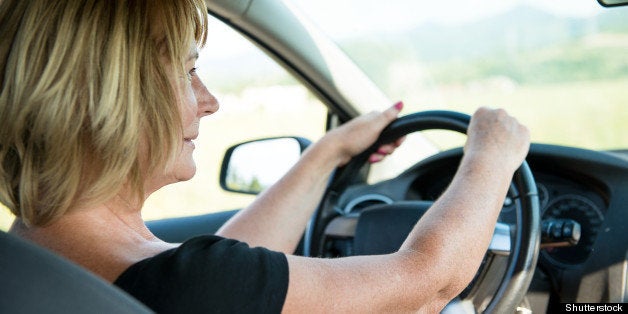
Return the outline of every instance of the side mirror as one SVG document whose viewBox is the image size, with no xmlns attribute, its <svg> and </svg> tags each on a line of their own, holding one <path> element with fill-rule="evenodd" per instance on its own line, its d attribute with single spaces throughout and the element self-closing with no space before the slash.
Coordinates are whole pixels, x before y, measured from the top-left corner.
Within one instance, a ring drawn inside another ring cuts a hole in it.
<svg viewBox="0 0 628 314">
<path fill-rule="evenodd" d="M 233 192 L 249 194 L 258 194 L 262 191 L 276 182 L 297 162 L 301 154 L 312 142 L 304 138 L 296 137 L 280 137 L 255 140 L 238 144 L 231 147 L 226 151 L 222 164 L 220 178 L 220 185 L 224 190 Z"/>
<path fill-rule="evenodd" d="M 628 0 L 598 0 L 598 3 L 605 7 L 620 6 L 628 5 Z"/>
</svg>

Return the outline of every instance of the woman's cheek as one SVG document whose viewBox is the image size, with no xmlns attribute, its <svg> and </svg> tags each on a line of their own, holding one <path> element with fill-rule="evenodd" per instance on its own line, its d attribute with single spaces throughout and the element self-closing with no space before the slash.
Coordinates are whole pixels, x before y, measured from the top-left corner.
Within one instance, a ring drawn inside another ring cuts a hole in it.
<svg viewBox="0 0 628 314">
<path fill-rule="evenodd" d="M 186 87 L 182 88 L 181 94 L 179 98 L 180 99 L 179 108 L 182 120 L 183 118 L 184 128 L 188 124 L 194 121 L 196 114 L 196 99 L 194 93 L 190 84 L 186 84 Z"/>
</svg>

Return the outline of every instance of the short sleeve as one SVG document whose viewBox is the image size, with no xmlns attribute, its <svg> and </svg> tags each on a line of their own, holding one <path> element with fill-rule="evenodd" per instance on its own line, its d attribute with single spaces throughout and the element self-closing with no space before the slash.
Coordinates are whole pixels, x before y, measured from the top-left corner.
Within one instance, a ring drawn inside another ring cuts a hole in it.
<svg viewBox="0 0 628 314">
<path fill-rule="evenodd" d="M 158 313 L 280 313 L 285 300 L 288 286 L 288 263 L 284 254 L 261 248 L 251 248 L 245 243 L 216 236 L 200 236 L 187 241 L 179 247 L 141 261 L 131 266 L 114 283 Z"/>
</svg>

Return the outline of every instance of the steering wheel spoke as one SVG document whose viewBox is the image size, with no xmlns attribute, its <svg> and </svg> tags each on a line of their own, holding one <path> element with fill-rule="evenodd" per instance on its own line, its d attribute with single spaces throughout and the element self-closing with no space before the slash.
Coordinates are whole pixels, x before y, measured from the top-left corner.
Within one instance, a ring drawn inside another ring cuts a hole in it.
<svg viewBox="0 0 628 314">
<path fill-rule="evenodd" d="M 441 312 L 441 314 L 473 314 L 477 313 L 472 301 L 468 300 L 464 300 L 459 298 L 456 298 L 451 301 L 445 307 Z"/>
<path fill-rule="evenodd" d="M 495 227 L 492 239 L 489 245 L 488 252 L 497 255 L 501 255 L 506 256 L 510 255 L 511 249 L 511 226 L 508 224 L 498 222 Z"/>
</svg>

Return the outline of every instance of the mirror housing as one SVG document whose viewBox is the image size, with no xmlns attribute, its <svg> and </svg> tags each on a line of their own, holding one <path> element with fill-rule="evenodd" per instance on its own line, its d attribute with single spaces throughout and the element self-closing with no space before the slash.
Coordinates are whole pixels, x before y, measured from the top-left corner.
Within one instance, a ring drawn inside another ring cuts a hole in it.
<svg viewBox="0 0 628 314">
<path fill-rule="evenodd" d="M 597 0 L 599 4 L 605 7 L 623 6 L 628 5 L 628 0 Z"/>
<path fill-rule="evenodd" d="M 278 137 L 274 138 L 267 138 L 250 141 L 234 145 L 227 150 L 223 159 L 220 176 L 220 185 L 224 190 L 238 193 L 251 194 L 256 195 L 279 180 L 298 160 L 303 151 L 312 143 L 308 139 L 297 137 Z"/>
</svg>

